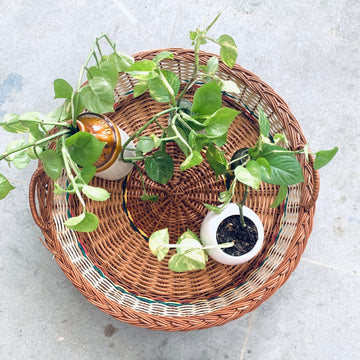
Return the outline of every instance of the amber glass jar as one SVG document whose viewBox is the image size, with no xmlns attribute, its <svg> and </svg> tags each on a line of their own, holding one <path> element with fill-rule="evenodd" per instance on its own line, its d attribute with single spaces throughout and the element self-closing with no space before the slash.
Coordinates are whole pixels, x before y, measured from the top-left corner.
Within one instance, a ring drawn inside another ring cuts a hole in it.
<svg viewBox="0 0 360 360">
<path fill-rule="evenodd" d="M 77 120 L 77 125 L 80 131 L 85 131 L 92 134 L 101 141 L 106 143 L 102 153 L 95 165 L 97 169 L 96 176 L 102 178 L 112 180 L 120 179 L 128 174 L 133 167 L 132 163 L 129 163 L 121 161 L 120 156 L 122 146 L 129 137 L 125 132 L 120 129 L 107 117 L 103 115 L 91 113 L 82 113 Z"/>
</svg>

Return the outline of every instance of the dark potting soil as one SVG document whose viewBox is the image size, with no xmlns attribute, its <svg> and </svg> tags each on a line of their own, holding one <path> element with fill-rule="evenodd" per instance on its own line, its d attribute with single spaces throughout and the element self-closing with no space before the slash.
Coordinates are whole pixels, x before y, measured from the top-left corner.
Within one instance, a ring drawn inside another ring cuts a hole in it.
<svg viewBox="0 0 360 360">
<path fill-rule="evenodd" d="M 217 242 L 220 244 L 228 242 L 234 242 L 234 246 L 228 248 L 222 249 L 225 253 L 234 256 L 239 256 L 251 251 L 255 244 L 258 238 L 258 234 L 257 229 L 254 223 L 249 218 L 245 217 L 245 227 L 241 227 L 240 215 L 233 215 L 224 219 L 220 224 L 217 231 Z"/>
</svg>

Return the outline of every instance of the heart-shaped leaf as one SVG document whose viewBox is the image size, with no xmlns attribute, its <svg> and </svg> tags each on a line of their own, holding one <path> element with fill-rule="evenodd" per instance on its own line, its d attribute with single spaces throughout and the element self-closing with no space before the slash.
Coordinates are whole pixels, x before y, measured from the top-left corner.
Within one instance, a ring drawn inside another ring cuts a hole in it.
<svg viewBox="0 0 360 360">
<path fill-rule="evenodd" d="M 110 193 L 106 190 L 102 188 L 88 185 L 84 185 L 82 188 L 82 192 L 89 198 L 96 201 L 105 201 L 109 199 L 110 195 Z"/>
<path fill-rule="evenodd" d="M 11 184 L 4 175 L 0 174 L 0 200 L 5 198 L 11 190 L 15 189 L 15 187 L 11 185 Z"/>
<path fill-rule="evenodd" d="M 208 162 L 210 166 L 214 171 L 216 175 L 218 175 L 225 174 L 227 169 L 227 161 L 225 157 L 223 152 L 218 149 L 213 145 L 210 145 L 207 149 L 206 153 L 206 157 Z"/>
<path fill-rule="evenodd" d="M 270 177 L 266 172 L 261 169 L 261 180 L 271 184 L 280 185 L 292 185 L 304 181 L 302 169 L 297 159 L 294 154 L 290 153 L 286 153 L 286 149 L 275 145 L 265 143 L 259 156 L 266 159 L 271 168 Z"/>
<path fill-rule="evenodd" d="M 54 82 L 54 91 L 55 95 L 54 97 L 55 99 L 58 98 L 70 99 L 72 95 L 73 89 L 72 87 L 66 80 L 62 79 L 56 79 Z"/>
<path fill-rule="evenodd" d="M 220 46 L 220 55 L 221 59 L 227 66 L 232 67 L 233 67 L 236 61 L 237 57 L 237 47 L 235 42 L 231 36 L 225 34 L 220 36 L 217 40 Z"/>
<path fill-rule="evenodd" d="M 157 65 L 154 61 L 146 59 L 135 62 L 125 71 L 135 78 L 141 80 L 149 80 L 154 78 L 158 76 L 155 71 L 154 71 Z"/>
<path fill-rule="evenodd" d="M 215 80 L 204 85 L 197 89 L 194 95 L 192 108 L 191 113 L 198 115 L 210 115 L 217 111 L 217 110 L 221 108 L 222 104 L 222 96 L 220 87 Z"/>
<path fill-rule="evenodd" d="M 174 170 L 174 164 L 173 160 L 169 154 L 164 151 L 159 150 L 155 152 L 150 156 L 146 157 L 145 162 L 145 168 L 146 172 L 150 179 L 159 183 L 165 184 L 169 181 L 173 174 Z"/>
<path fill-rule="evenodd" d="M 203 158 L 200 152 L 194 151 L 183 161 L 185 162 L 181 163 L 180 168 L 181 171 L 184 171 L 192 167 L 199 165 L 203 160 Z"/>
<path fill-rule="evenodd" d="M 330 162 L 334 156 L 335 156 L 338 151 L 338 147 L 334 147 L 333 149 L 329 150 L 322 150 L 315 153 L 314 169 L 317 170 L 321 168 Z"/>
<path fill-rule="evenodd" d="M 212 136 L 222 136 L 226 134 L 230 126 L 236 117 L 240 113 L 234 109 L 226 107 L 222 107 L 209 117 L 204 123 L 207 133 Z"/>
<path fill-rule="evenodd" d="M 278 193 L 273 203 L 270 207 L 273 208 L 278 207 L 283 201 L 286 197 L 288 188 L 289 187 L 285 185 L 281 185 L 280 184 Z"/>
<path fill-rule="evenodd" d="M 101 77 L 103 78 L 111 84 L 112 88 L 115 88 L 118 78 L 118 72 L 116 67 L 114 63 L 108 62 L 102 62 L 97 66 L 93 66 L 89 68 L 87 74 L 88 80 L 90 80 L 95 77 Z"/>
<path fill-rule="evenodd" d="M 109 82 L 103 78 L 99 77 L 95 77 L 90 79 L 88 85 L 83 87 L 80 92 L 80 100 L 87 110 L 91 112 L 100 114 L 114 111 L 113 107 L 114 103 L 113 86 Z"/>
<path fill-rule="evenodd" d="M 149 238 L 149 247 L 153 255 L 157 257 L 159 261 L 163 260 L 163 259 L 167 254 L 169 250 L 169 248 L 165 246 L 169 244 L 169 235 L 168 230 L 166 227 L 165 229 L 159 230 L 153 233 Z"/>
<path fill-rule="evenodd" d="M 114 64 L 118 72 L 123 72 L 127 70 L 134 62 L 134 59 L 130 56 L 126 55 L 122 53 L 115 52 L 111 54 L 110 53 L 108 60 L 109 62 Z"/>
<path fill-rule="evenodd" d="M 94 164 L 99 158 L 106 143 L 99 140 L 93 135 L 86 132 L 81 131 L 76 133 L 70 137 L 66 140 L 66 144 L 69 148 L 71 157 L 78 165 L 83 166 L 89 166 Z"/>
<path fill-rule="evenodd" d="M 268 119 L 266 115 L 262 109 L 260 107 L 259 109 L 259 120 L 260 132 L 264 137 L 268 137 L 269 136 L 270 128 L 270 124 Z"/>
<path fill-rule="evenodd" d="M 48 149 L 41 153 L 40 158 L 42 160 L 45 172 L 52 180 L 56 181 L 59 177 L 61 173 L 63 167 L 62 160 L 58 154 L 53 150 L 52 149 Z"/>
<path fill-rule="evenodd" d="M 69 228 L 76 231 L 83 232 L 92 232 L 98 227 L 99 221 L 96 215 L 88 212 L 85 212 L 78 216 L 70 218 L 63 223 Z"/>
<path fill-rule="evenodd" d="M 261 182 L 260 175 L 260 167 L 258 163 L 254 160 L 252 160 L 245 166 L 247 167 L 239 166 L 236 167 L 234 172 L 236 179 L 242 183 L 252 187 L 257 190 L 259 187 Z"/>
<path fill-rule="evenodd" d="M 166 85 L 164 85 L 163 80 L 160 76 L 153 78 L 148 81 L 149 92 L 153 99 L 158 102 L 162 103 L 166 103 L 170 102 L 172 98 Z M 180 81 L 176 74 L 170 71 L 166 70 L 161 70 L 162 74 L 166 80 L 168 84 L 172 89 L 175 97 L 178 92 L 180 87 Z"/>
</svg>

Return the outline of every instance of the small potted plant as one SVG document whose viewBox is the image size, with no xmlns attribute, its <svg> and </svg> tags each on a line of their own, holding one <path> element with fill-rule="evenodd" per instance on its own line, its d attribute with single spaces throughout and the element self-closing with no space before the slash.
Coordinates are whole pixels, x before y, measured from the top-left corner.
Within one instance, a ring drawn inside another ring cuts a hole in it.
<svg viewBox="0 0 360 360">
<path fill-rule="evenodd" d="M 26 167 L 33 158 L 41 160 L 45 171 L 52 180 L 56 181 L 62 172 L 66 172 L 69 182 L 67 188 L 62 188 L 55 182 L 55 194 L 64 193 L 74 194 L 78 197 L 81 210 L 79 215 L 68 219 L 65 223 L 69 228 L 79 231 L 92 231 L 98 227 L 98 219 L 96 215 L 86 211 L 85 203 L 83 199 L 84 195 L 96 201 L 106 201 L 110 195 L 106 190 L 88 184 L 95 175 L 107 179 L 117 179 L 126 175 L 132 168 L 132 164 L 122 162 L 119 156 L 123 144 L 128 141 L 129 136 L 115 125 L 103 113 L 114 111 L 114 99 L 113 90 L 116 84 L 119 72 L 123 71 L 133 63 L 133 59 L 116 51 L 115 45 L 105 34 L 94 40 L 89 54 L 81 69 L 75 89 L 63 79 L 55 79 L 54 84 L 55 99 L 59 98 L 64 99 L 64 103 L 59 107 L 45 115 L 38 112 L 28 112 L 20 115 L 16 114 L 6 114 L 0 124 L 3 130 L 13 133 L 24 134 L 24 137 L 13 141 L 8 145 L 4 153 L 0 155 L 0 160 L 4 160 L 15 167 L 21 169 Z M 5 198 L 14 187 L 4 175 L 0 174 L 0 199 Z M 108 42 L 112 51 L 109 56 L 103 55 L 100 45 L 102 41 Z M 133 155 L 129 152 L 125 152 L 129 158 Z M 90 61 L 94 61 L 96 65 L 90 66 Z M 87 82 L 83 83 L 86 72 Z"/>
<path fill-rule="evenodd" d="M 215 248 L 207 251 L 216 260 L 225 264 L 240 264 L 253 258 L 260 250 L 263 242 L 264 232 L 260 219 L 253 211 L 244 205 L 250 187 L 258 191 L 261 181 L 280 186 L 278 194 L 271 207 L 278 207 L 287 196 L 288 186 L 304 181 L 301 167 L 295 155 L 301 153 L 305 154 L 307 161 L 310 153 L 308 146 L 296 151 L 292 151 L 283 147 L 287 142 L 284 134 L 276 134 L 270 137 L 270 124 L 264 112 L 259 107 L 259 136 L 255 145 L 250 148 L 242 148 L 234 153 L 229 164 L 221 152 L 217 152 L 218 163 L 224 165 L 221 172 L 215 162 L 211 165 L 218 175 L 223 175 L 230 179 L 228 189 L 220 194 L 219 201 L 224 204 L 218 207 L 206 204 L 204 205 L 210 210 L 203 221 L 200 232 L 201 242 L 205 245 L 215 245 L 230 241 L 234 242 L 234 247 L 227 249 Z M 314 166 L 315 171 L 326 165 L 337 153 L 339 148 L 335 147 L 331 150 L 323 150 L 310 154 L 315 157 Z M 245 184 L 245 188 L 242 200 L 235 203 L 231 203 L 239 183 Z"/>
<path fill-rule="evenodd" d="M 262 181 L 279 186 L 278 194 L 272 206 L 277 208 L 286 197 L 288 186 L 304 181 L 302 169 L 295 155 L 302 153 L 308 158 L 310 154 L 315 157 L 313 168 L 317 170 L 326 165 L 337 153 L 337 146 L 330 150 L 324 150 L 314 153 L 310 152 L 307 145 L 298 151 L 291 151 L 280 145 L 286 145 L 286 137 L 282 134 L 276 134 L 270 137 L 270 124 L 264 112 L 259 107 L 259 136 L 255 145 L 250 148 L 242 148 L 235 152 L 228 163 L 223 152 L 215 147 L 207 149 L 209 163 L 217 176 L 222 175 L 228 177 L 228 188 L 219 195 L 220 206 L 204 204 L 209 210 L 202 223 L 200 231 L 200 238 L 189 230 L 180 237 L 176 245 L 169 245 L 168 230 L 163 229 L 151 235 L 149 245 L 152 252 L 161 260 L 165 257 L 169 248 L 176 248 L 177 252 L 169 261 L 169 268 L 174 271 L 183 271 L 204 269 L 209 255 L 217 261 L 229 265 L 241 264 L 253 258 L 261 249 L 264 239 L 264 229 L 260 219 L 254 211 L 244 205 L 250 188 L 257 190 Z M 231 203 L 240 182 L 245 188 L 241 202 Z"/>
</svg>

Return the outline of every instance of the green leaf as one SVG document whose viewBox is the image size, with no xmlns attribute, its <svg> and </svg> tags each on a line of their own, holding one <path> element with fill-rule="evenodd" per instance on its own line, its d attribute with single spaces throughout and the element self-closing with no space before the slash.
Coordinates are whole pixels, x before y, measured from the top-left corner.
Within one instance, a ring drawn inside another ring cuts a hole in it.
<svg viewBox="0 0 360 360">
<path fill-rule="evenodd" d="M 1 125 L 4 130 L 13 133 L 23 133 L 28 132 L 28 127 L 26 126 L 21 122 L 19 122 L 19 117 L 21 117 L 17 114 L 8 114 L 4 115 L 3 120 L 6 124 L 2 125 Z"/>
<path fill-rule="evenodd" d="M 189 152 L 189 150 L 185 143 L 183 142 L 178 138 L 176 138 L 175 141 L 176 143 L 184 154 L 187 155 Z M 172 127 L 169 126 L 166 131 L 167 131 L 167 135 L 168 137 L 172 137 L 176 136 L 176 134 Z M 187 139 L 186 133 L 185 133 L 184 129 L 178 126 L 176 126 L 177 131 L 179 132 L 183 139 Z"/>
<path fill-rule="evenodd" d="M 201 245 L 200 239 L 199 238 L 197 234 L 189 229 L 186 230 L 188 231 L 186 231 L 178 238 L 178 242 L 176 243 L 180 243 L 185 239 L 193 239 L 197 240 L 198 244 L 194 247 L 199 247 L 199 243 Z M 178 252 L 183 252 L 186 250 L 182 250 L 181 248 L 178 248 Z"/>
<path fill-rule="evenodd" d="M 71 157 L 78 165 L 83 166 L 89 166 L 94 164 L 99 158 L 106 143 L 99 140 L 93 135 L 89 133 L 80 131 L 76 133 L 70 137 L 66 140 L 66 144 L 69 148 Z"/>
<path fill-rule="evenodd" d="M 71 119 L 72 116 L 71 111 L 71 106 L 70 101 L 68 98 L 62 105 L 55 109 L 50 112 L 44 116 L 44 120 L 46 121 L 53 122 L 62 122 Z M 50 130 L 50 128 L 46 127 L 47 130 Z"/>
<path fill-rule="evenodd" d="M 60 195 L 68 191 L 65 190 L 60 186 L 56 183 L 54 183 L 54 188 L 53 193 L 56 195 Z"/>
<path fill-rule="evenodd" d="M 269 177 L 262 169 L 261 172 L 261 179 L 265 182 L 272 184 L 279 185 L 291 185 L 299 183 L 304 181 L 303 174 L 301 167 L 297 159 L 294 154 L 290 153 L 286 153 L 286 149 L 275 145 L 265 143 L 259 156 L 265 158 L 268 162 L 271 169 L 271 173 Z M 281 151 L 280 154 L 272 151 Z"/>
<path fill-rule="evenodd" d="M 118 78 L 119 74 L 116 67 L 114 63 L 108 62 L 100 62 L 99 67 L 97 66 L 93 66 L 89 68 L 87 74 L 88 80 L 90 80 L 95 77 L 99 77 L 103 78 L 111 84 L 111 87 L 114 89 L 117 83 Z"/>
<path fill-rule="evenodd" d="M 159 198 L 157 195 L 151 195 L 145 194 L 140 197 L 140 198 L 142 201 L 146 201 L 157 202 Z"/>
<path fill-rule="evenodd" d="M 214 171 L 216 175 L 218 175 L 225 174 L 227 169 L 227 161 L 225 157 L 223 152 L 218 149 L 213 145 L 210 145 L 207 149 L 206 153 L 206 157 L 208 162 L 210 166 Z"/>
<path fill-rule="evenodd" d="M 41 153 L 40 158 L 42 160 L 45 172 L 52 180 L 56 181 L 59 177 L 61 173 L 63 166 L 62 160 L 58 154 L 53 150 L 49 149 L 48 149 Z"/>
<path fill-rule="evenodd" d="M 130 66 L 134 63 L 134 59 L 132 57 L 122 53 L 115 52 L 111 54 L 110 54 L 108 58 L 109 62 L 114 64 L 118 72 L 123 72 L 127 71 Z"/>
<path fill-rule="evenodd" d="M 222 88 L 221 86 L 222 91 L 229 93 L 231 93 L 231 92 L 236 94 L 240 94 L 240 90 L 238 86 L 235 81 L 229 80 L 224 80 L 226 81 L 222 81 Z"/>
<path fill-rule="evenodd" d="M 221 136 L 227 133 L 229 127 L 240 112 L 234 109 L 226 107 L 223 107 L 219 109 L 206 120 L 204 124 L 206 128 L 207 134 L 215 136 Z"/>
<path fill-rule="evenodd" d="M 114 111 L 113 107 L 114 103 L 113 86 L 106 80 L 100 77 L 95 77 L 89 80 L 89 85 L 83 87 L 80 92 L 80 100 L 81 102 L 89 112 L 99 113 L 100 114 Z"/>
<path fill-rule="evenodd" d="M 207 255 L 205 251 L 201 249 L 201 245 L 199 241 L 191 237 L 189 238 L 185 238 L 177 243 L 185 246 L 186 247 L 177 249 L 177 254 L 173 255 L 170 259 L 168 265 L 171 270 L 177 272 L 191 271 L 196 270 L 200 270 L 205 269 L 205 265 L 207 260 Z"/>
<path fill-rule="evenodd" d="M 204 134 L 196 133 L 191 132 L 189 135 L 188 142 L 193 151 L 201 152 L 204 147 L 205 146 L 210 145 L 213 141 L 213 140 Z M 188 153 L 188 149 L 186 148 L 187 149 L 187 153 Z"/>
<path fill-rule="evenodd" d="M 204 205 L 207 209 L 216 213 L 219 214 L 221 213 L 221 209 L 219 207 L 208 204 L 203 203 L 205 204 Z"/>
<path fill-rule="evenodd" d="M 334 147 L 333 149 L 329 150 L 322 150 L 315 153 L 314 168 L 316 170 L 318 170 L 324 166 L 329 163 L 336 154 L 338 151 L 338 147 Z"/>
<path fill-rule="evenodd" d="M 89 198 L 96 201 L 105 201 L 109 199 L 110 197 L 110 193 L 104 189 L 99 187 L 96 187 L 88 185 L 84 185 L 82 188 L 82 192 Z"/>
<path fill-rule="evenodd" d="M 18 152 L 16 152 L 6 157 L 5 160 L 11 162 L 18 169 L 23 169 L 27 167 L 31 160 L 31 158 L 29 157 L 27 149 L 23 149 L 25 150 L 18 150 Z M 6 148 L 6 152 L 15 151 L 13 150 L 19 149 L 27 144 L 27 143 L 24 138 L 20 138 L 22 139 L 17 139 L 10 142 Z"/>
<path fill-rule="evenodd" d="M 185 159 L 183 163 L 181 163 L 180 168 L 181 171 L 184 171 L 192 167 L 199 165 L 203 160 L 203 158 L 200 152 L 194 151 L 191 152 L 189 156 Z"/>
<path fill-rule="evenodd" d="M 232 197 L 232 192 L 227 190 L 228 191 L 224 191 L 219 194 L 219 201 L 223 203 L 227 203 L 230 202 L 230 201 Z"/>
<path fill-rule="evenodd" d="M 161 184 L 165 184 L 169 181 L 173 174 L 174 170 L 174 164 L 173 160 L 169 154 L 164 151 L 159 150 L 155 152 L 150 156 L 146 157 L 145 162 L 145 168 L 146 172 L 150 179 Z"/>
<path fill-rule="evenodd" d="M 218 69 L 218 58 L 216 56 L 212 56 L 207 62 L 206 69 L 206 74 L 209 75 L 215 75 L 215 74 Z"/>
<path fill-rule="evenodd" d="M 126 70 L 126 72 L 135 78 L 141 80 L 149 80 L 158 76 L 155 71 L 156 67 L 157 66 L 155 62 L 150 60 L 145 59 L 134 63 Z"/>
<path fill-rule="evenodd" d="M 189 37 L 191 40 L 195 40 L 195 39 L 197 35 L 197 33 L 193 31 L 190 31 Z"/>
<path fill-rule="evenodd" d="M 161 77 L 155 77 L 148 81 L 149 92 L 152 98 L 156 101 L 162 103 L 169 103 L 172 99 L 171 95 L 168 90 L 166 86 L 165 86 Z M 180 81 L 176 74 L 170 71 L 166 70 L 160 70 L 168 83 L 172 89 L 175 97 L 178 92 L 180 87 Z"/>
<path fill-rule="evenodd" d="M 271 175 L 271 167 L 267 160 L 265 158 L 261 157 L 260 157 L 256 159 L 257 162 L 261 168 L 262 172 L 263 171 L 267 177 L 270 177 Z"/>
<path fill-rule="evenodd" d="M 157 257 L 159 261 L 162 261 L 168 253 L 169 249 L 168 247 L 163 247 L 165 244 L 165 246 L 169 244 L 169 235 L 168 230 L 166 227 L 165 229 L 159 230 L 153 233 L 149 238 L 149 247 L 153 255 Z"/>
<path fill-rule="evenodd" d="M 133 94 L 134 98 L 135 98 L 141 95 L 147 91 L 148 89 L 148 82 L 146 81 L 140 81 L 134 86 L 133 90 Z"/>
<path fill-rule="evenodd" d="M 5 198 L 11 190 L 15 189 L 15 187 L 11 185 L 11 184 L 4 175 L 0 174 L 0 200 Z"/>
<path fill-rule="evenodd" d="M 87 165 L 89 166 L 84 166 L 81 170 L 80 174 L 82 181 L 86 184 L 87 184 L 92 180 L 95 175 L 96 171 L 96 167 L 92 165 Z"/>
<path fill-rule="evenodd" d="M 151 151 L 155 148 L 154 140 L 150 137 L 149 137 L 143 136 L 145 137 L 141 137 L 136 147 L 136 151 L 138 151 L 144 154 L 145 154 Z"/>
<path fill-rule="evenodd" d="M 151 134 L 150 137 L 153 141 L 154 145 L 154 148 L 160 147 L 160 146 L 162 143 L 163 142 L 161 138 L 160 138 L 154 134 Z"/>
<path fill-rule="evenodd" d="M 269 136 L 270 128 L 270 124 L 268 119 L 266 115 L 262 109 L 260 107 L 259 110 L 259 117 L 260 135 L 261 133 L 264 137 L 268 137 Z"/>
<path fill-rule="evenodd" d="M 220 36 L 217 40 L 221 48 L 220 49 L 220 55 L 221 59 L 227 66 L 232 67 L 233 67 L 236 61 L 237 57 L 237 47 L 232 37 L 224 34 Z"/>
<path fill-rule="evenodd" d="M 99 221 L 96 215 L 88 212 L 86 212 L 76 217 L 72 217 L 70 218 L 66 221 L 64 223 L 67 227 L 73 230 L 81 232 L 89 232 L 93 231 L 98 227 Z"/>
<path fill-rule="evenodd" d="M 210 115 L 217 111 L 217 110 L 221 108 L 222 104 L 222 96 L 220 87 L 215 80 L 204 85 L 197 89 L 194 95 L 192 108 L 191 109 L 191 113 L 198 115 Z"/>
<path fill-rule="evenodd" d="M 66 80 L 62 79 L 56 79 L 54 82 L 54 90 L 55 94 L 54 98 L 61 98 L 70 99 L 72 95 L 73 89 L 72 87 Z"/>
<path fill-rule="evenodd" d="M 278 207 L 283 201 L 286 197 L 288 188 L 288 186 L 284 185 L 280 185 L 278 193 L 273 203 L 270 207 L 273 208 Z"/>
<path fill-rule="evenodd" d="M 275 144 L 278 144 L 280 142 L 284 142 L 286 145 L 288 142 L 285 135 L 280 133 L 278 133 L 273 136 L 273 137 Z"/>
<path fill-rule="evenodd" d="M 257 190 L 259 187 L 261 182 L 260 175 L 260 167 L 258 163 L 254 160 L 250 160 L 247 164 L 246 167 L 241 166 L 237 166 L 235 169 L 234 173 L 237 180 Z"/>
<path fill-rule="evenodd" d="M 174 54 L 172 52 L 168 51 L 162 51 L 154 57 L 153 61 L 157 63 L 161 62 L 164 59 L 172 59 L 174 58 Z"/>
</svg>

